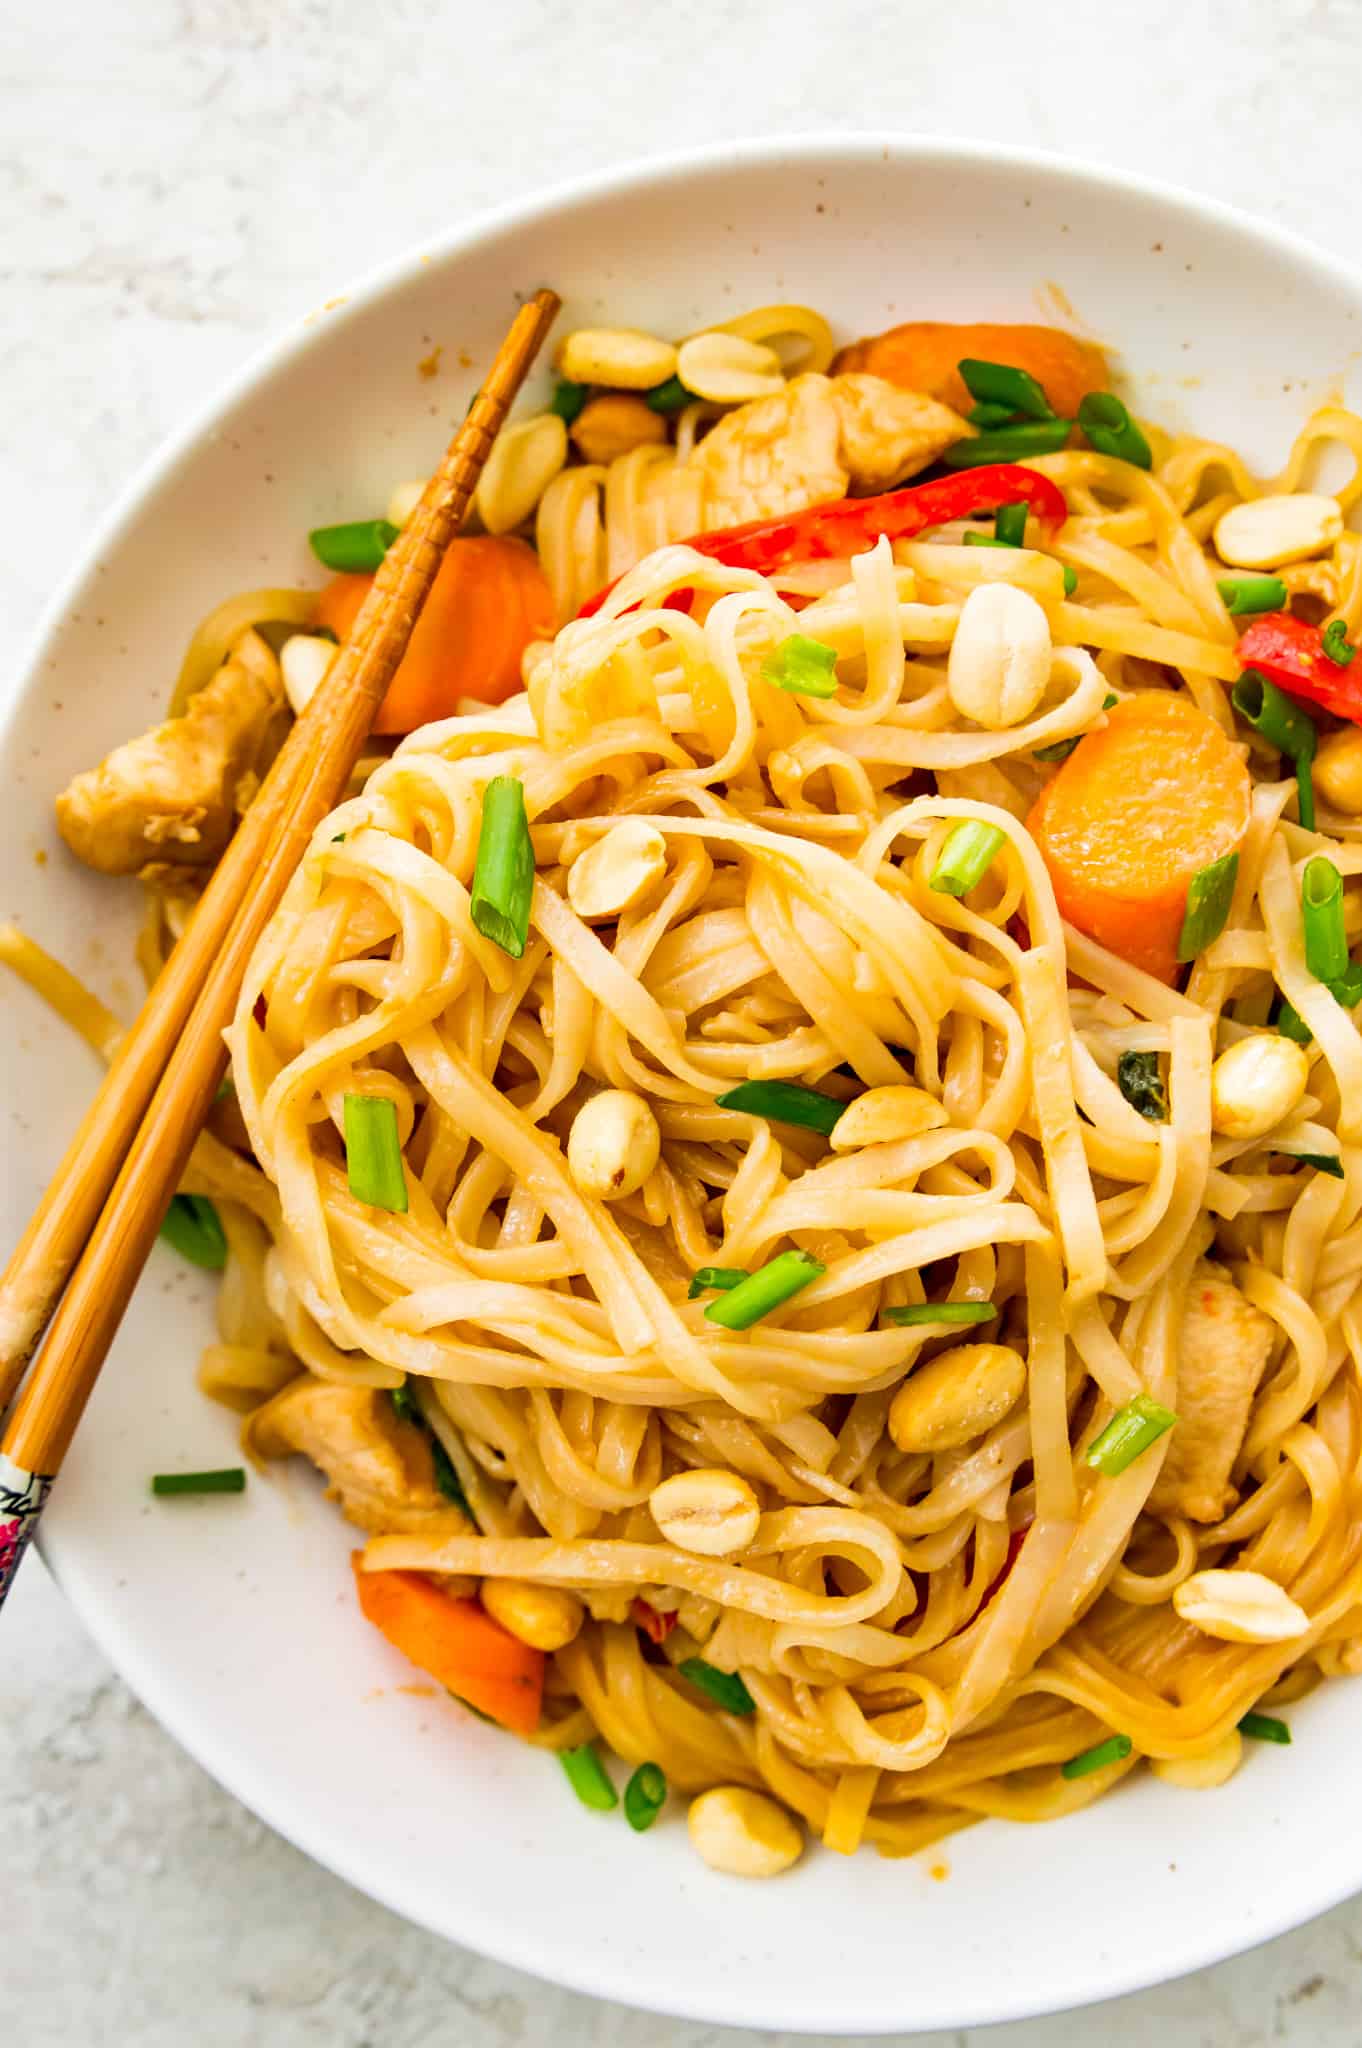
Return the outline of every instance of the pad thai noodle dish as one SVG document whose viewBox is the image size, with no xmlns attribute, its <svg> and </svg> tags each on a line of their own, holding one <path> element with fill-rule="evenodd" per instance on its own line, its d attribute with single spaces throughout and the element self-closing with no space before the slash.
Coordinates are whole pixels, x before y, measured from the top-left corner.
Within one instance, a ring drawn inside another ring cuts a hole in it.
<svg viewBox="0 0 1362 2048">
<path fill-rule="evenodd" d="M 773 1876 L 807 1843 L 908 1855 L 984 1816 L 1035 1822 L 1083 1809 L 1143 1764 L 1176 1787 L 1214 1788 L 1291 1739 L 1290 1708 L 1323 1679 L 1362 1670 L 1362 952 L 1362 540 L 1362 419 L 1332 403 L 1305 418 L 1276 475 L 1254 475 L 1236 450 L 1134 418 L 1098 345 L 1040 325 L 912 323 L 840 346 L 818 311 L 779 304 L 677 340 L 625 327 L 568 331 L 550 399 L 503 429 L 383 704 L 368 751 L 258 945 L 229 1037 L 230 1070 L 163 1229 L 175 1250 L 222 1275 L 202 1391 L 242 1414 L 241 1466 L 155 1476 L 157 1492 L 238 1491 L 300 1454 L 357 1533 L 344 1593 L 403 1670 L 534 1745 L 586 1807 L 681 1826 L 715 1870 Z M 143 884 L 142 970 L 154 978 L 295 715 L 321 681 L 423 483 L 309 537 L 328 580 L 231 596 L 194 631 L 164 723 L 120 746 L 57 797 L 59 831 L 80 861 Z M 67 972 L 11 927 L 2 956 L 106 1052 L 119 1025 Z M 487 1743 L 451 1703 L 451 1739 Z"/>
</svg>

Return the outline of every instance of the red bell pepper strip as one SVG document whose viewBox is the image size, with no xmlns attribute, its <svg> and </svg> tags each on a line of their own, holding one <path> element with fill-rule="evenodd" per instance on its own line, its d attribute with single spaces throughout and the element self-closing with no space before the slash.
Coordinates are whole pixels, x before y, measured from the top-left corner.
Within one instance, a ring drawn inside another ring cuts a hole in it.
<svg viewBox="0 0 1362 2048">
<path fill-rule="evenodd" d="M 1240 637 L 1236 652 L 1243 666 L 1257 671 L 1284 691 L 1346 719 L 1362 723 L 1362 674 L 1354 673 L 1354 666 L 1337 663 L 1324 651 L 1321 629 L 1285 612 L 1261 614 Z"/>
<path fill-rule="evenodd" d="M 983 510 L 1020 502 L 1030 505 L 1046 532 L 1053 532 L 1069 515 L 1063 492 L 1046 476 L 1021 464 L 984 465 L 924 484 L 873 497 L 839 500 L 775 519 L 757 521 L 700 535 L 681 543 L 712 559 L 767 575 L 790 563 L 848 557 L 871 547 L 878 538 L 907 539 L 929 529 Z M 614 586 L 613 582 L 583 604 L 579 618 L 595 614 Z"/>
<path fill-rule="evenodd" d="M 636 1625 L 645 1632 L 654 1644 L 661 1645 L 677 1623 L 678 1617 L 675 1612 L 662 1613 L 641 1597 L 635 1597 L 631 1604 L 631 1613 Z"/>
</svg>

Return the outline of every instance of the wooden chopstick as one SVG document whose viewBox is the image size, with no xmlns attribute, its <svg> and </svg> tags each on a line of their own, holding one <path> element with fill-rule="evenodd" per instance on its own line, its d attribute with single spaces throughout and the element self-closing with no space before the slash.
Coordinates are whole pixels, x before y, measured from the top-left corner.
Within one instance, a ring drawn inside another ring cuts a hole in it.
<svg viewBox="0 0 1362 2048">
<path fill-rule="evenodd" d="M 463 424 L 412 517 L 385 558 L 355 628 L 265 779 L 0 1281 L 0 1398 L 16 1383 L 69 1274 L 71 1280 L 0 1446 L 0 1509 L 15 1504 L 24 1477 L 42 1490 L 60 1465 L 222 1075 L 226 1057 L 221 1036 L 232 1015 L 249 957 L 318 825 L 342 793 L 449 542 L 462 520 L 491 445 L 559 307 L 555 294 L 541 290 L 519 311 Z M 0 1599 L 17 1557 L 0 1555 Z"/>
</svg>

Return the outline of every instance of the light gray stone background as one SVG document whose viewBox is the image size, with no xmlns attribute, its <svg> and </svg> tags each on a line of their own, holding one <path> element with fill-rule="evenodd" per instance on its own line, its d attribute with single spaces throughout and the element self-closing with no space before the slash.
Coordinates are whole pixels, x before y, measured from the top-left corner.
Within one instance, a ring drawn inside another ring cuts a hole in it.
<svg viewBox="0 0 1362 2048">
<path fill-rule="evenodd" d="M 1157 175 L 1249 207 L 1357 261 L 1362 0 L 891 0 L 615 0 L 9 0 L 0 13 L 0 688 L 6 684 L 42 601 L 109 498 L 163 435 L 262 340 L 380 258 L 470 212 L 568 174 L 703 141 L 814 128 L 895 128 L 1031 144 Z M 226 1796 L 162 1734 L 111 1672 L 34 1558 L 8 1607 L 0 1717 L 0 2010 L 25 2048 L 135 2042 L 139 2048 L 428 2048 L 701 2048 L 721 2031 L 646 2017 L 558 1992 L 410 1929 L 304 1859 Z M 1362 2041 L 1362 1901 L 1223 1967 L 1094 2011 L 992 2031 L 990 2048 L 1132 2048 L 1157 2038 L 1163 2048 L 1337 2048 Z M 975 2048 L 982 2035 L 930 2036 L 934 2048 Z"/>
</svg>

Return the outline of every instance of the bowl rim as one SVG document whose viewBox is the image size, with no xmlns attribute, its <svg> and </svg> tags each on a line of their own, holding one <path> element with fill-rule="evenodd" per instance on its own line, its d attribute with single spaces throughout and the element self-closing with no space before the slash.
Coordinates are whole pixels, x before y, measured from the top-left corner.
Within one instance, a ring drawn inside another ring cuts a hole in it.
<svg viewBox="0 0 1362 2048">
<path fill-rule="evenodd" d="M 77 555 L 22 644 L 0 714 L 0 754 L 7 748 L 71 603 L 102 557 L 137 523 L 145 501 L 215 428 L 221 416 L 268 378 L 307 353 L 323 322 L 348 324 L 424 268 L 449 263 L 520 227 L 605 197 L 638 197 L 694 175 L 825 159 L 855 166 L 876 160 L 985 166 L 1066 185 L 1077 193 L 1138 196 L 1180 213 L 1193 226 L 1226 231 L 1297 265 L 1313 267 L 1324 284 L 1362 306 L 1362 273 L 1296 232 L 1173 182 L 1055 152 L 916 131 L 812 129 L 676 149 L 555 181 L 410 244 L 359 274 L 320 309 L 292 317 L 282 331 L 262 343 L 138 463 Z M 250 1760 L 196 1725 L 191 1712 L 163 1688 L 157 1663 L 97 1605 L 74 1594 L 40 1534 L 36 1548 L 89 1634 L 130 1689 L 179 1746 L 231 1795 L 301 1853 L 405 1921 L 547 1983 L 610 2002 L 704 2024 L 804 2033 L 814 2024 L 800 2009 L 793 1989 L 785 2006 L 745 1994 L 740 1979 L 725 1983 L 723 1998 L 684 1996 L 663 1981 L 637 1997 L 611 1962 L 561 1948 L 544 1956 L 541 1930 L 502 1921 L 469 1893 L 458 1900 L 458 1936 L 402 1898 L 400 1887 L 364 1868 L 361 1852 L 281 1813 L 278 1800 L 255 1784 Z M 1143 1990 L 1232 1958 L 1301 1925 L 1362 1890 L 1361 1858 L 1351 1877 L 1297 1870 L 1288 1902 L 1237 1941 L 1196 1936 L 1197 1916 L 1188 1914 L 1182 1942 L 1152 1965 L 1135 1957 L 1086 1972 L 1079 1962 L 1061 1998 L 1028 1998 L 967 2022 L 971 2027 L 1056 2014 Z M 909 2022 L 880 2010 L 853 2012 L 849 2022 L 858 2035 L 904 2035 L 960 2023 L 939 2015 Z"/>
</svg>

